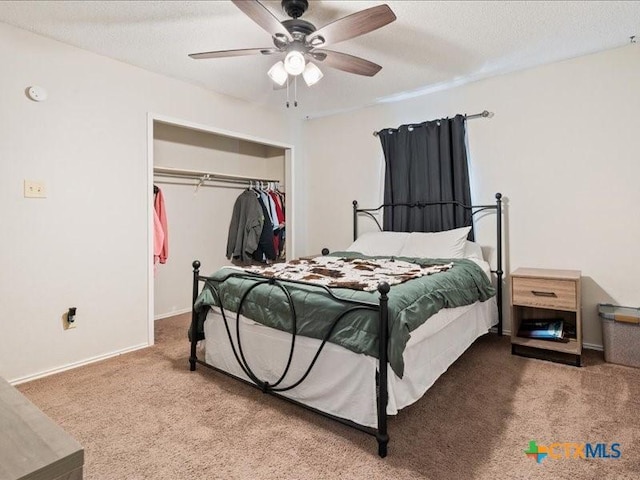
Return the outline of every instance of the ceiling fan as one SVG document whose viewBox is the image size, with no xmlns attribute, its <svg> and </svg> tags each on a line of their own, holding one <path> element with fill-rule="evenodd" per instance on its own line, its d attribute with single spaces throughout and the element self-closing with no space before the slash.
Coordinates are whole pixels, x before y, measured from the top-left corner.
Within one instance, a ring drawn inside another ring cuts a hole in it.
<svg viewBox="0 0 640 480">
<path fill-rule="evenodd" d="M 323 48 L 326 46 L 357 37 L 382 27 L 394 21 L 396 17 L 389 6 L 385 4 L 363 10 L 339 19 L 319 29 L 309 22 L 300 18 L 308 8 L 308 0 L 281 0 L 283 10 L 292 18 L 280 22 L 259 0 L 231 0 L 237 7 L 272 36 L 274 47 L 214 51 L 190 54 L 192 59 L 205 59 L 253 55 L 271 55 L 281 53 L 285 54 L 284 60 L 276 63 L 268 72 L 269 77 L 276 83 L 281 86 L 288 82 L 289 76 L 296 77 L 301 74 L 308 86 L 315 84 L 324 75 L 311 59 L 323 65 L 353 74 L 373 76 L 381 70 L 381 66 L 362 58 Z"/>
</svg>

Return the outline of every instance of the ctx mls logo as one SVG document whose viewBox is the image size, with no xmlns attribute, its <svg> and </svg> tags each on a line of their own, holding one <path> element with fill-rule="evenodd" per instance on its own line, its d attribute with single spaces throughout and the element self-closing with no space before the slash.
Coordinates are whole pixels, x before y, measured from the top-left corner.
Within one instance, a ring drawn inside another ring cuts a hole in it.
<svg viewBox="0 0 640 480">
<path fill-rule="evenodd" d="M 538 464 L 540 464 L 548 454 L 548 448 L 545 446 L 538 446 L 535 440 L 529 441 L 529 449 L 524 451 L 527 457 L 535 459 Z"/>
<path fill-rule="evenodd" d="M 565 442 L 555 442 L 548 445 L 538 445 L 536 440 L 529 441 L 529 448 L 523 452 L 529 457 L 533 459 L 539 464 L 547 457 L 557 460 L 562 459 L 591 459 L 595 458 L 610 459 L 618 459 L 621 455 L 621 447 L 620 443 L 587 443 Z"/>
</svg>

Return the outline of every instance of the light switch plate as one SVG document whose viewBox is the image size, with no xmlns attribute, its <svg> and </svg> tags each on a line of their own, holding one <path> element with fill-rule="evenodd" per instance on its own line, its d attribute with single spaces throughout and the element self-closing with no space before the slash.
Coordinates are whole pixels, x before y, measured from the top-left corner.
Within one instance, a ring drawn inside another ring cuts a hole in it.
<svg viewBox="0 0 640 480">
<path fill-rule="evenodd" d="M 24 180 L 24 198 L 46 198 L 46 191 L 44 182 L 38 181 L 28 180 Z"/>
</svg>

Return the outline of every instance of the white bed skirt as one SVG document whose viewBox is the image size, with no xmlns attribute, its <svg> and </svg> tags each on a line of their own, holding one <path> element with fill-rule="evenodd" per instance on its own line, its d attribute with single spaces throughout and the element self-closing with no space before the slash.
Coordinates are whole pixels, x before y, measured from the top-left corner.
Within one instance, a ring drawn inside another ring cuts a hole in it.
<svg viewBox="0 0 640 480">
<path fill-rule="evenodd" d="M 488 332 L 489 328 L 497 323 L 497 305 L 494 297 L 487 301 L 467 306 L 441 310 L 412 333 L 403 356 L 405 364 L 404 376 L 401 380 L 389 367 L 388 372 L 389 398 L 387 413 L 394 416 L 400 409 L 417 401 L 447 368 L 480 336 Z M 377 427 L 376 392 L 375 376 L 378 360 L 367 355 L 354 353 L 338 345 L 327 342 L 309 376 L 298 386 L 282 394 L 324 412 L 370 427 Z M 286 365 L 291 345 L 291 335 L 241 317 L 240 330 L 243 351 L 250 368 L 260 380 L 273 383 L 280 377 Z M 209 312 L 205 325 L 205 362 L 241 378 L 249 380 L 237 362 L 231 348 L 222 318 L 218 310 Z M 287 386 L 294 383 L 303 375 L 320 345 L 320 340 L 299 336 L 296 339 L 293 360 L 287 376 L 279 386 Z M 236 314 L 230 311 L 227 318 L 234 343 L 236 342 Z"/>
</svg>

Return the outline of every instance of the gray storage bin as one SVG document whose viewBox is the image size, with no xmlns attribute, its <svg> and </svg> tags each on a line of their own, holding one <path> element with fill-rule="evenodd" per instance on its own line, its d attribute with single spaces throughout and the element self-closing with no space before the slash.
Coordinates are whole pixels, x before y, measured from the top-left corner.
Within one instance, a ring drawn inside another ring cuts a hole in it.
<svg viewBox="0 0 640 480">
<path fill-rule="evenodd" d="M 604 355 L 605 361 L 618 364 L 635 367 L 640 367 L 640 308 L 618 306 L 609 304 L 598 304 L 599 312 L 602 324 Z"/>
</svg>

